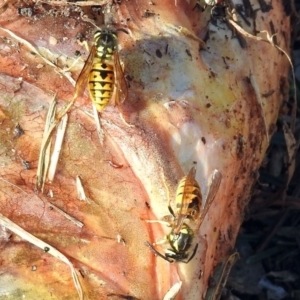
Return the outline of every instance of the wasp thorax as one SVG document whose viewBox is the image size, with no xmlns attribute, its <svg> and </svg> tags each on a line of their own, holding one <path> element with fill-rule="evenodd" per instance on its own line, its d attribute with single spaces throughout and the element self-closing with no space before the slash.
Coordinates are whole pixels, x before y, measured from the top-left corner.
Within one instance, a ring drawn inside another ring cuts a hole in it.
<svg viewBox="0 0 300 300">
<path fill-rule="evenodd" d="M 117 35 L 115 32 L 107 30 L 103 31 L 99 31 L 95 32 L 94 37 L 95 45 L 97 48 L 102 47 L 106 48 L 107 49 L 116 50 L 117 46 Z"/>
</svg>

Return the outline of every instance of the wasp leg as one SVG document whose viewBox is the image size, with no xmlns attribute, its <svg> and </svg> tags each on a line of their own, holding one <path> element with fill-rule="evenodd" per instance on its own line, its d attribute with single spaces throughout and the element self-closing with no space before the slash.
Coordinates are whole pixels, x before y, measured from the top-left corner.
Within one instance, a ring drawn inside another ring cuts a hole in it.
<svg viewBox="0 0 300 300">
<path fill-rule="evenodd" d="M 152 244 L 155 245 L 160 245 L 164 244 L 168 242 L 168 239 L 166 235 L 165 237 L 159 240 Z"/>
<path fill-rule="evenodd" d="M 79 57 L 75 59 L 70 67 L 66 68 L 63 69 L 64 72 L 69 72 L 71 69 L 72 71 L 72 69 L 78 62 L 80 59 L 82 62 L 82 58 L 80 57 Z"/>
<path fill-rule="evenodd" d="M 119 114 L 121 119 L 126 126 L 131 127 L 131 128 L 136 127 L 136 126 L 127 122 L 124 117 L 122 113 L 119 108 L 118 106 L 119 112 Z"/>
<path fill-rule="evenodd" d="M 168 221 L 158 220 L 146 220 L 147 223 L 158 223 L 169 226 L 170 228 L 170 223 Z"/>
<path fill-rule="evenodd" d="M 119 100 L 119 93 L 115 91 L 117 91 L 117 87 L 115 86 L 113 94 L 113 97 L 115 94 L 114 100 L 115 98 L 115 106 L 117 106 L 119 112 L 120 118 L 126 126 L 131 128 L 136 127 L 136 126 L 127 122 L 124 117 L 119 105 L 120 101 Z"/>
<path fill-rule="evenodd" d="M 175 261 L 171 259 L 166 256 L 165 256 L 156 250 L 149 242 L 146 242 L 144 243 L 153 253 L 162 258 L 170 263 L 174 262 Z"/>
<path fill-rule="evenodd" d="M 116 105 L 119 111 L 120 118 L 127 127 L 135 127 L 135 125 L 128 123 L 125 119 L 122 112 L 121 112 L 119 104 L 120 104 L 119 95 L 118 87 L 117 86 L 115 82 L 113 94 L 112 97 L 112 99 L 115 99 L 114 104 L 115 107 Z"/>
<path fill-rule="evenodd" d="M 170 223 L 165 221 L 159 220 L 146 220 L 147 223 L 160 223 L 165 225 L 170 226 Z M 168 240 L 167 236 L 166 235 L 164 238 L 160 240 L 153 244 L 155 245 L 159 244 L 163 244 L 169 241 Z"/>
<path fill-rule="evenodd" d="M 87 41 L 86 40 L 82 41 L 84 42 L 78 41 L 79 45 L 85 47 L 88 53 L 89 51 L 90 53 L 90 49 Z"/>
<path fill-rule="evenodd" d="M 160 223 L 164 225 L 166 225 L 170 227 L 170 223 L 168 221 L 160 220 L 146 220 L 146 222 L 151 223 Z"/>
</svg>

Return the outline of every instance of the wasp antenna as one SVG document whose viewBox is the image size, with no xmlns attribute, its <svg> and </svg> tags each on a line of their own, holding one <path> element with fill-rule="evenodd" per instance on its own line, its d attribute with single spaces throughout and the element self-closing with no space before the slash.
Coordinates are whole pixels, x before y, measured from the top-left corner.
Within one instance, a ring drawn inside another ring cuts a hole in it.
<svg viewBox="0 0 300 300">
<path fill-rule="evenodd" d="M 163 255 L 154 248 L 149 242 L 145 242 L 144 244 L 149 248 L 151 252 L 152 252 L 158 256 L 162 258 L 170 263 L 174 262 L 172 261 L 174 260 L 171 260 L 167 257 Z"/>
<path fill-rule="evenodd" d="M 116 29 L 114 24 L 112 23 L 108 23 L 110 24 L 105 24 L 101 27 L 104 28 L 112 30 L 115 30 Z"/>
<path fill-rule="evenodd" d="M 194 257 L 197 251 L 198 247 L 198 243 L 197 243 L 194 249 L 192 254 L 186 263 L 190 262 Z"/>
<path fill-rule="evenodd" d="M 82 13 L 81 15 L 81 19 L 85 22 L 87 22 L 91 24 L 97 29 L 99 30 L 100 29 L 95 23 L 92 19 L 88 18 L 85 14 Z"/>
<path fill-rule="evenodd" d="M 116 31 L 121 31 L 129 35 L 130 33 L 128 29 L 129 28 L 125 28 L 119 27 L 121 28 L 117 28 Z"/>
</svg>

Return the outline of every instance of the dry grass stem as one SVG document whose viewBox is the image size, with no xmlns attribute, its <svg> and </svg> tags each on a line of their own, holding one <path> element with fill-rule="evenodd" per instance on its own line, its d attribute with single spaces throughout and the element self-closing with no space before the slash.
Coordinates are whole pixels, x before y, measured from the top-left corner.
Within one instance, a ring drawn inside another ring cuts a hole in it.
<svg viewBox="0 0 300 300">
<path fill-rule="evenodd" d="M 37 170 L 37 174 L 36 189 L 39 190 L 43 191 L 46 177 L 48 171 L 50 160 L 50 155 L 51 141 L 49 133 L 49 130 L 51 126 L 55 120 L 55 115 L 57 103 L 56 100 L 56 96 L 54 96 L 54 98 L 50 105 L 47 115 L 45 125 L 43 136 L 43 141 L 41 145 L 41 148 L 39 158 L 38 166 Z"/>
<path fill-rule="evenodd" d="M 62 215 L 67 219 L 73 223 L 77 226 L 81 228 L 85 225 L 84 224 L 78 220 L 68 214 L 56 206 L 52 204 L 50 204 L 50 208 L 51 207 Z"/>
<path fill-rule="evenodd" d="M 164 300 L 171 300 L 175 299 L 176 296 L 180 290 L 182 285 L 182 282 L 180 281 L 176 283 L 169 289 L 169 290 L 165 295 L 163 299 Z"/>
<path fill-rule="evenodd" d="M 65 131 L 67 126 L 68 116 L 67 113 L 61 120 L 57 128 L 57 133 L 54 148 L 51 157 L 51 159 L 48 174 L 48 179 L 49 181 L 53 181 L 55 174 L 58 161 L 65 133 Z"/>
<path fill-rule="evenodd" d="M 80 300 L 83 300 L 83 292 L 76 272 L 72 264 L 66 256 L 56 249 L 50 245 L 39 239 L 20 227 L 16 224 L 4 216 L 0 213 L 0 224 L 16 234 L 25 240 L 34 245 L 38 247 L 44 251 L 50 254 L 56 258 L 67 264 L 70 268 L 74 284 L 78 293 L 79 297 Z"/>
</svg>

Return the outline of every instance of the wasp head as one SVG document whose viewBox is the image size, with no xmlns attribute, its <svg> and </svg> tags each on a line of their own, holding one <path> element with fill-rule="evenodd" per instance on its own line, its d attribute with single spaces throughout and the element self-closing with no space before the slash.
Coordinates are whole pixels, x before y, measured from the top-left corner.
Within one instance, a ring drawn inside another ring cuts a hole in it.
<svg viewBox="0 0 300 300">
<path fill-rule="evenodd" d="M 182 254 L 188 251 L 188 250 L 191 246 L 193 239 L 194 234 L 192 230 L 189 226 L 184 223 L 181 228 L 178 234 L 172 231 L 168 236 L 169 243 L 172 248 L 177 254 L 181 253 Z"/>
</svg>

